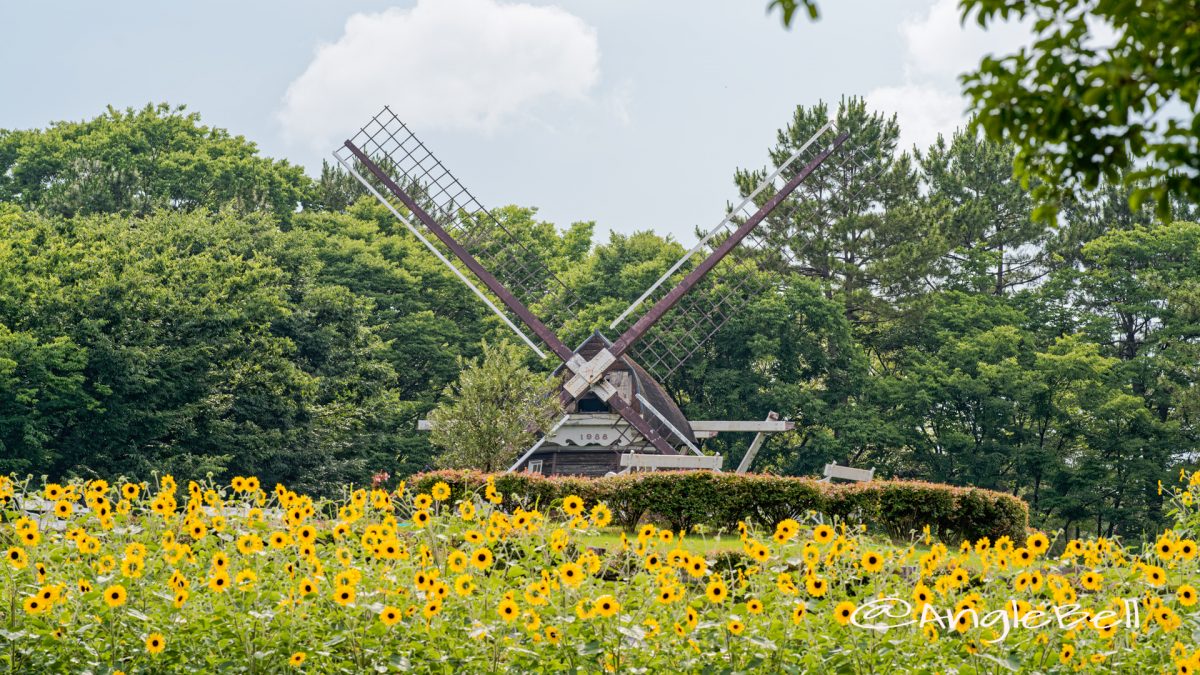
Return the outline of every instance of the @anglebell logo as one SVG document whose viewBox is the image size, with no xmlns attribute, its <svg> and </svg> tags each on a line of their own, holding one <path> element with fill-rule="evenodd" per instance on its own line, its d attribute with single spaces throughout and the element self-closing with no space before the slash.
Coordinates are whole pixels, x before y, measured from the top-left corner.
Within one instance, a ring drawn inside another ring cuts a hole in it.
<svg viewBox="0 0 1200 675">
<path fill-rule="evenodd" d="M 1012 599 L 1005 608 L 982 613 L 970 608 L 955 609 L 949 608 L 940 609 L 931 604 L 924 604 L 919 613 L 914 613 L 912 603 L 900 598 L 886 597 L 871 600 L 857 607 L 850 618 L 850 623 L 859 628 L 883 632 L 899 628 L 914 626 L 920 629 L 932 625 L 944 631 L 968 629 L 972 627 L 994 628 L 1000 635 L 994 639 L 982 641 L 988 644 L 1003 642 L 1014 629 L 1034 630 L 1057 629 L 1065 631 L 1087 626 L 1102 630 L 1113 629 L 1121 625 L 1128 629 L 1136 630 L 1139 625 L 1139 601 L 1135 599 L 1122 599 L 1123 611 L 1108 609 L 1094 613 L 1078 604 L 1053 605 L 1045 609 L 1027 609 L 1022 612 L 1017 600 Z"/>
</svg>

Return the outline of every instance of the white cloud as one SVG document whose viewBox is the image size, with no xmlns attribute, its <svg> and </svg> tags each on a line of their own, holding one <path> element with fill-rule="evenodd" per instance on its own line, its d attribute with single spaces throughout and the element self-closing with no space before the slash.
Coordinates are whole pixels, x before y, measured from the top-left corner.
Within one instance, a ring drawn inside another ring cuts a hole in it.
<svg viewBox="0 0 1200 675">
<path fill-rule="evenodd" d="M 899 29 L 904 42 L 905 54 L 904 61 L 905 81 L 902 85 L 877 87 L 865 96 L 873 108 L 897 114 L 901 130 L 901 147 L 907 149 L 914 144 L 923 149 L 935 140 L 939 133 L 949 136 L 955 128 L 964 125 L 967 102 L 962 95 L 958 75 L 976 68 L 984 55 L 991 54 L 1001 55 L 1013 52 L 1030 42 L 1030 28 L 1027 22 L 992 22 L 985 31 L 971 18 L 961 23 L 957 0 L 934 0 L 926 13 L 902 23 Z"/>
<path fill-rule="evenodd" d="M 545 100 L 585 100 L 599 78 L 599 48 L 595 30 L 579 18 L 559 8 L 503 3 L 493 0 L 419 0 L 414 8 L 355 14 L 347 20 L 343 34 L 336 42 L 320 46 L 305 72 L 290 84 L 278 116 L 287 142 L 312 144 L 323 149 L 360 125 L 386 103 L 409 123 L 422 128 L 449 128 L 488 132 Z"/>
<path fill-rule="evenodd" d="M 905 43 L 906 57 L 906 68 L 910 77 L 956 78 L 960 74 L 975 68 L 985 54 L 1008 54 L 1028 43 L 1030 38 L 1030 28 L 1028 23 L 993 21 L 986 30 L 980 27 L 971 16 L 965 23 L 961 22 L 958 0 L 936 0 L 925 16 L 903 22 L 900 28 Z"/>
<path fill-rule="evenodd" d="M 934 85 L 909 83 L 900 86 L 880 87 L 869 92 L 866 97 L 869 106 L 874 109 L 896 114 L 901 131 L 900 149 L 909 150 L 914 144 L 923 151 L 935 141 L 939 133 L 949 136 L 955 128 L 963 124 L 965 101 L 958 93 L 950 93 Z"/>
</svg>

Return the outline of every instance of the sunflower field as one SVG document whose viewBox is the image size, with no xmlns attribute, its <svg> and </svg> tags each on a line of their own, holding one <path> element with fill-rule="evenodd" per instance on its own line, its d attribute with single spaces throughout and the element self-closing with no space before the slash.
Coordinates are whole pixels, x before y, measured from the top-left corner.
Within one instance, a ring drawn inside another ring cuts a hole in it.
<svg viewBox="0 0 1200 675">
<path fill-rule="evenodd" d="M 1176 527 L 1141 546 L 1105 539 L 1075 540 L 1035 531 L 1025 537 L 943 543 L 918 530 L 905 542 L 879 537 L 859 523 L 827 522 L 818 514 L 800 513 L 776 523 L 743 523 L 729 533 L 676 532 L 646 523 L 603 548 L 586 545 L 591 533 L 610 527 L 610 508 L 570 495 L 549 504 L 518 503 L 490 483 L 455 500 L 444 482 L 416 495 L 407 486 L 348 489 L 339 501 L 317 501 L 278 485 L 267 491 L 255 477 L 181 487 L 168 475 L 151 484 L 100 480 L 59 484 L 0 478 L 0 669 L 11 673 L 318 672 L 957 672 L 1193 672 L 1200 664 L 1196 650 L 1198 564 L 1193 501 L 1199 473 L 1172 495 Z M 717 550 L 708 545 L 713 535 L 735 540 L 741 550 Z"/>
</svg>

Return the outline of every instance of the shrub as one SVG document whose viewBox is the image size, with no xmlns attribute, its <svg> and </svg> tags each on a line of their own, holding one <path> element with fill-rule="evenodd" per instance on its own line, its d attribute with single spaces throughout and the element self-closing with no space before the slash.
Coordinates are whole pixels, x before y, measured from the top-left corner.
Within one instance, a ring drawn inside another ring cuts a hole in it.
<svg viewBox="0 0 1200 675">
<path fill-rule="evenodd" d="M 1010 537 L 1023 541 L 1028 525 L 1028 505 L 1014 496 L 987 490 L 913 481 L 875 481 L 853 484 L 831 484 L 805 478 L 695 471 L 638 473 L 603 478 L 551 477 L 521 473 L 494 475 L 497 489 L 529 507 L 547 508 L 569 494 L 577 494 L 588 502 L 605 501 L 613 511 L 615 524 L 632 531 L 643 520 L 653 520 L 678 531 L 699 524 L 733 531 L 739 520 L 751 519 L 771 527 L 784 518 L 802 516 L 810 511 L 831 517 L 867 522 L 897 538 L 907 538 L 928 524 L 933 534 L 944 540 Z M 411 480 L 412 488 L 426 492 L 438 480 L 449 483 L 455 495 L 481 490 L 489 474 L 472 471 L 439 471 L 415 475 Z"/>
</svg>

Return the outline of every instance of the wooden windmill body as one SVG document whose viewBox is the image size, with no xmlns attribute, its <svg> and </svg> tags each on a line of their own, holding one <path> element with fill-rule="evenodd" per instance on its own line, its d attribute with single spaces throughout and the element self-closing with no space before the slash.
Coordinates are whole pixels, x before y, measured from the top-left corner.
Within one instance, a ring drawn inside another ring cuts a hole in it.
<svg viewBox="0 0 1200 675">
<path fill-rule="evenodd" d="M 754 232 L 798 188 L 827 192 L 835 182 L 821 179 L 824 172 L 837 171 L 836 163 L 827 161 L 849 138 L 827 124 L 768 176 L 687 253 L 607 327 L 618 337 L 611 339 L 597 331 L 572 350 L 549 326 L 561 326 L 578 312 L 579 298 L 549 270 L 542 260 L 494 218 L 387 107 L 333 153 L 337 160 L 398 218 L 410 232 L 461 279 L 539 358 L 556 358 L 563 417 L 509 468 L 553 475 L 600 475 L 637 469 L 721 469 L 721 457 L 703 454 L 697 440 L 725 431 L 758 433 L 738 471 L 744 473 L 766 434 L 791 429 L 791 423 L 769 414 L 765 421 L 689 421 L 661 384 L 746 304 L 779 288 L 769 275 L 747 273 L 746 269 L 765 270 L 791 261 L 790 252 Z M 692 291 L 701 283 L 711 284 L 702 298 Z"/>
</svg>

